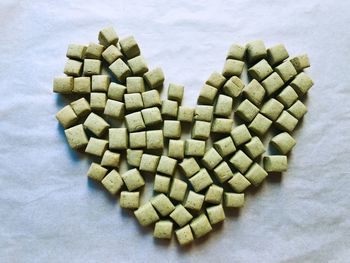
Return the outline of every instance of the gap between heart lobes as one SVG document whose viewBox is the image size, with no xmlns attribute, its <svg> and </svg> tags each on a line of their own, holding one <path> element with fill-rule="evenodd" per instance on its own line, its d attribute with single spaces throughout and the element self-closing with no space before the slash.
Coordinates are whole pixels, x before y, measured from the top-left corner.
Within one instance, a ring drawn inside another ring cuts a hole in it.
<svg viewBox="0 0 350 263">
<path fill-rule="evenodd" d="M 161 68 L 149 69 L 136 41 L 131 35 L 120 40 L 113 28 L 109 27 L 99 31 L 99 44 L 92 43 L 88 45 L 70 44 L 67 51 L 68 60 L 64 68 L 65 76 L 53 78 L 53 91 L 71 97 L 71 102 L 57 113 L 56 117 L 65 130 L 66 138 L 71 148 L 85 152 L 98 158 L 99 162 L 92 162 L 86 175 L 99 182 L 113 195 L 120 193 L 119 203 L 122 208 L 133 209 L 137 221 L 143 226 L 154 225 L 154 238 L 171 239 L 174 231 L 179 244 L 185 245 L 209 233 L 214 225 L 225 220 L 225 209 L 237 209 L 244 205 L 244 192 L 249 187 L 258 187 L 269 174 L 285 172 L 287 168 L 287 156 L 297 142 L 291 135 L 307 111 L 302 99 L 314 83 L 303 70 L 310 66 L 308 56 L 304 54 L 290 58 L 284 45 L 278 44 L 267 49 L 261 40 L 253 41 L 243 46 L 234 44 L 230 47 L 221 73 L 213 72 L 201 88 L 196 108 L 181 105 L 184 93 L 184 86 L 170 82 L 166 100 L 161 100 L 159 90 L 163 87 L 164 75 Z M 145 184 L 144 176 L 154 176 L 153 188 L 155 196 L 140 205 L 140 191 Z M 121 155 L 126 155 L 129 171 L 119 174 Z M 181 139 L 181 130 L 185 127 L 191 127 L 191 139 Z M 273 134 L 270 140 L 272 150 L 266 155 L 267 149 L 263 143 L 269 132 Z M 239 78 L 247 65 L 250 82 L 246 84 Z M 174 176 L 178 167 L 181 173 Z"/>
</svg>

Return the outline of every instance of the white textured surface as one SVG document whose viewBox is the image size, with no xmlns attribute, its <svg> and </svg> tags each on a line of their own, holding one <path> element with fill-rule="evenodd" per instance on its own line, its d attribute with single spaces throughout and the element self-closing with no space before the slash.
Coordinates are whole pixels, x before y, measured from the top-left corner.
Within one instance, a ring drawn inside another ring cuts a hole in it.
<svg viewBox="0 0 350 263">
<path fill-rule="evenodd" d="M 350 161 L 350 89 L 349 85 L 350 37 L 348 26 L 350 22 L 350 1 L 344 1 L 246 1 L 163 1 L 2 1 L 0 3 L 0 96 L 0 262 L 9 262 L 348 262 L 350 254 Z M 316 83 L 309 94 L 307 104 L 309 111 L 296 135 L 298 143 L 291 156 L 289 169 L 278 182 L 269 180 L 257 191 L 248 195 L 246 205 L 238 215 L 228 215 L 226 222 L 208 237 L 186 249 L 180 249 L 174 239 L 170 244 L 154 241 L 150 231 L 142 230 L 128 212 L 122 211 L 118 203 L 100 188 L 88 182 L 85 175 L 90 161 L 69 149 L 62 132 L 53 116 L 62 104 L 52 92 L 52 78 L 62 73 L 67 45 L 72 42 L 85 43 L 96 40 L 98 30 L 107 25 L 115 25 L 120 36 L 134 35 L 151 67 L 162 66 L 168 80 L 185 84 L 186 105 L 194 104 L 200 87 L 212 71 L 221 70 L 228 47 L 233 42 L 243 43 L 260 38 L 269 46 L 280 42 L 284 43 L 292 56 L 306 51 L 311 58 L 312 68 L 308 71 Z"/>
</svg>

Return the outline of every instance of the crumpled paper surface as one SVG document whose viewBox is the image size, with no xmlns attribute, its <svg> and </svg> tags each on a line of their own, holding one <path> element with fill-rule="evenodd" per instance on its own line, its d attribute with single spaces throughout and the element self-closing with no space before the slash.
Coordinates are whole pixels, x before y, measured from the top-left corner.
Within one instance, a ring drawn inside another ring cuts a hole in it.
<svg viewBox="0 0 350 263">
<path fill-rule="evenodd" d="M 350 86 L 349 64 L 350 58 L 349 1 L 160 1 L 15 1 L 1 0 L 0 5 L 0 49 L 1 53 L 0 70 L 0 212 L 0 262 L 349 262 L 350 250 L 350 161 Z M 307 97 L 308 113 L 295 134 L 298 143 L 289 159 L 289 170 L 280 178 L 270 178 L 258 189 L 247 194 L 245 207 L 238 212 L 227 213 L 227 220 L 207 237 L 184 249 L 179 247 L 174 239 L 170 243 L 154 240 L 149 229 L 141 229 L 130 212 L 122 211 L 117 200 L 109 196 L 102 188 L 87 180 L 85 175 L 90 162 L 85 156 L 70 150 L 54 115 L 65 102 L 52 93 L 52 78 L 61 74 L 64 66 L 66 48 L 69 43 L 86 43 L 96 40 L 99 29 L 109 25 L 115 26 L 120 36 L 134 34 L 150 67 L 161 66 L 166 74 L 166 83 L 176 82 L 185 84 L 185 104 L 194 105 L 201 85 L 213 70 L 221 71 L 228 46 L 235 42 L 243 44 L 251 40 L 262 39 L 270 46 L 281 42 L 285 44 L 291 55 L 307 52 L 313 65 L 308 71 L 316 83 Z"/>
</svg>

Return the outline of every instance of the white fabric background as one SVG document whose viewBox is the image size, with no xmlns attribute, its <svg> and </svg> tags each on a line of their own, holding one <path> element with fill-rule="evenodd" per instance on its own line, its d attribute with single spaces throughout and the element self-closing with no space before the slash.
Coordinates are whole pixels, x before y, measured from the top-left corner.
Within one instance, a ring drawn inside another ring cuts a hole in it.
<svg viewBox="0 0 350 263">
<path fill-rule="evenodd" d="M 9 262 L 348 262 L 350 242 L 350 166 L 349 161 L 350 147 L 350 76 L 349 72 L 350 50 L 350 1 L 223 1 L 43 1 L 13 1 L 1 0 L 0 5 L 0 96 L 0 262 Z M 87 181 L 85 174 L 90 161 L 70 150 L 54 116 L 63 103 L 52 92 L 52 77 L 61 74 L 65 61 L 66 46 L 70 43 L 86 43 L 96 40 L 99 29 L 109 25 L 115 26 L 120 36 L 134 34 L 150 67 L 161 66 L 166 74 L 166 82 L 179 82 L 185 84 L 185 104 L 194 105 L 200 87 L 212 71 L 221 70 L 228 47 L 233 42 L 243 43 L 263 38 L 268 46 L 281 42 L 285 44 L 291 55 L 308 52 L 313 66 L 307 71 L 316 82 L 309 94 L 307 104 L 309 111 L 295 135 L 298 142 L 289 160 L 289 169 L 280 180 L 267 180 L 260 189 L 248 195 L 245 207 L 238 213 L 227 214 L 228 219 L 208 237 L 185 249 L 179 248 L 174 239 L 171 243 L 154 241 L 150 231 L 141 229 L 130 213 L 121 210 L 118 203 L 99 187 Z"/>
</svg>

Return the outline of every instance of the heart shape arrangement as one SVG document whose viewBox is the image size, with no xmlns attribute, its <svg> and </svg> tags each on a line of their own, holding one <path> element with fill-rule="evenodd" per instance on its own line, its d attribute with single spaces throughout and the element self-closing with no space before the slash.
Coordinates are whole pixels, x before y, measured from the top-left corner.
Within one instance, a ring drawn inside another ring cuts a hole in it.
<svg viewBox="0 0 350 263">
<path fill-rule="evenodd" d="M 184 245 L 209 233 L 214 225 L 225 219 L 225 209 L 237 209 L 244 205 L 244 191 L 251 186 L 258 187 L 270 173 L 280 173 L 287 170 L 287 155 L 297 143 L 291 134 L 308 110 L 301 100 L 314 83 L 302 70 L 310 66 L 307 55 L 301 55 L 290 58 L 283 44 L 279 44 L 267 49 L 261 40 L 253 41 L 244 46 L 233 44 L 229 49 L 222 73 L 215 72 L 211 74 L 200 91 L 196 108 L 180 106 L 185 88 L 178 84 L 169 84 L 167 98 L 161 102 L 159 90 L 163 87 L 164 75 L 161 68 L 149 69 L 134 37 L 130 36 L 120 40 L 112 27 L 99 31 L 99 44 L 91 43 L 87 46 L 74 44 L 69 45 L 67 53 L 68 60 L 63 70 L 67 76 L 54 78 L 53 92 L 74 96 L 74 100 L 58 112 L 56 117 L 65 130 L 67 141 L 71 147 L 97 157 L 98 161 L 92 163 L 87 173 L 88 177 L 100 182 L 113 195 L 120 193 L 119 201 L 122 208 L 134 210 L 135 217 L 142 226 L 154 225 L 154 238 L 171 239 L 174 230 L 179 244 Z M 155 194 L 149 201 L 140 204 L 140 190 L 145 184 L 144 176 L 154 176 L 153 190 Z M 265 155 L 267 148 L 263 143 L 269 130 L 274 133 L 270 142 L 276 154 Z M 181 140 L 181 128 L 186 125 L 191 127 L 191 138 Z M 119 174 L 121 155 L 125 155 L 129 170 Z M 246 84 L 239 78 L 247 64 L 250 82 Z M 178 167 L 181 173 L 175 173 Z M 77 94 L 82 98 L 76 99 Z"/>
</svg>

